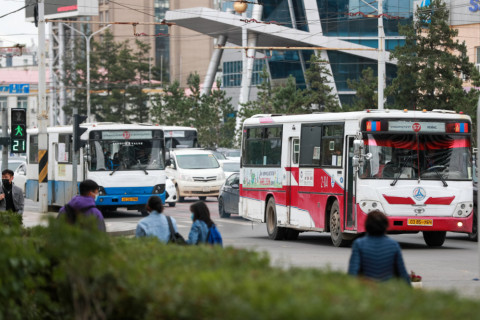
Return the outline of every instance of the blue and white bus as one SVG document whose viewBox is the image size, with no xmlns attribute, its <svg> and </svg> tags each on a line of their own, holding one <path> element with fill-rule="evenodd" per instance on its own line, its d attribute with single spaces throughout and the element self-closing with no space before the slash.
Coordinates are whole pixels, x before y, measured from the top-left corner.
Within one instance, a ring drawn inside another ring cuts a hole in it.
<svg viewBox="0 0 480 320">
<path fill-rule="evenodd" d="M 153 195 L 159 195 L 165 202 L 165 163 L 164 132 L 160 126 L 127 124 L 99 123 L 81 125 L 88 130 L 80 138 L 86 142 L 85 147 L 80 149 L 77 172 L 77 178 L 78 182 L 88 179 L 96 181 L 100 187 L 100 194 L 96 202 L 97 207 L 105 211 L 120 208 L 143 211 L 148 198 Z M 54 207 L 63 206 L 69 201 L 74 193 L 72 178 L 72 150 L 73 126 L 68 126 L 48 128 L 48 205 Z M 38 129 L 28 130 L 28 160 L 26 194 L 27 198 L 38 201 Z"/>
</svg>

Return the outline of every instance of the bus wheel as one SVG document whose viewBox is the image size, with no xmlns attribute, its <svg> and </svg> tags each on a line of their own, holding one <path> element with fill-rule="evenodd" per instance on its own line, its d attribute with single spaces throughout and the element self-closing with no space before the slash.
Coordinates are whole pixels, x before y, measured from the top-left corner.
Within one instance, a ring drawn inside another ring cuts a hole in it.
<svg viewBox="0 0 480 320">
<path fill-rule="evenodd" d="M 294 229 L 288 229 L 286 230 L 285 239 L 288 240 L 297 240 L 299 235 L 299 231 Z"/>
<path fill-rule="evenodd" d="M 478 224 L 477 215 L 475 211 L 473 218 L 473 220 L 472 233 L 470 233 L 468 234 L 468 238 L 473 241 L 478 241 Z"/>
<path fill-rule="evenodd" d="M 285 238 L 286 229 L 281 227 L 278 227 L 277 224 L 276 209 L 274 197 L 270 198 L 267 205 L 266 214 L 266 219 L 267 231 L 270 239 L 275 240 L 281 240 Z"/>
<path fill-rule="evenodd" d="M 339 206 L 337 201 L 335 201 L 331 208 L 330 213 L 330 228 L 331 240 L 335 247 L 342 247 L 349 246 L 352 241 L 351 237 L 348 237 L 341 232 L 340 215 L 340 211 Z"/>
<path fill-rule="evenodd" d="M 218 200 L 219 214 L 221 218 L 229 218 L 230 216 L 230 214 L 226 212 L 225 211 L 224 206 L 224 202 L 223 198 L 220 197 Z"/>
<path fill-rule="evenodd" d="M 170 202 L 168 203 L 169 207 L 175 207 L 176 206 L 176 202 Z"/>
<path fill-rule="evenodd" d="M 144 209 L 140 210 L 142 216 L 148 216 L 148 211 Z"/>
<path fill-rule="evenodd" d="M 423 231 L 423 236 L 425 241 L 427 245 L 433 247 L 437 247 L 442 246 L 446 238 L 446 231 Z"/>
</svg>

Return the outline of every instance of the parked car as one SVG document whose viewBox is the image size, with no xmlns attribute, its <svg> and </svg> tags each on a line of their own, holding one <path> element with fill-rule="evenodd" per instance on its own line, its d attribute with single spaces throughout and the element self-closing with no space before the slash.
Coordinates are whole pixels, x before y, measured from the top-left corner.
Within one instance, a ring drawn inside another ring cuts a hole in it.
<svg viewBox="0 0 480 320">
<path fill-rule="evenodd" d="M 166 180 L 166 194 L 165 203 L 169 205 L 171 207 L 175 207 L 177 202 L 178 198 L 175 185 L 173 181 L 171 179 L 167 177 Z"/>
<path fill-rule="evenodd" d="M 222 167 L 226 177 L 228 178 L 231 174 L 240 172 L 240 162 L 236 160 L 223 160 L 225 161 L 220 161 L 220 163 Z"/>
<path fill-rule="evenodd" d="M 234 173 L 226 179 L 225 183 L 220 190 L 219 199 L 218 197 L 219 214 L 221 218 L 228 218 L 232 214 L 239 214 L 238 206 L 239 202 L 239 185 L 240 173 Z"/>
<path fill-rule="evenodd" d="M 23 193 L 25 193 L 26 183 L 26 175 L 27 165 L 25 160 L 21 158 L 10 158 L 8 162 L 8 168 L 13 171 L 14 171 L 14 177 L 13 182 L 14 184 L 22 189 Z"/>
<path fill-rule="evenodd" d="M 179 202 L 183 201 L 185 197 L 192 197 L 197 196 L 200 200 L 204 200 L 208 197 L 218 197 L 219 191 L 225 180 L 225 175 L 218 161 L 211 151 L 195 149 L 178 149 L 170 152 L 170 159 L 167 160 L 166 172 L 168 177 L 171 178 L 175 185 Z"/>
</svg>

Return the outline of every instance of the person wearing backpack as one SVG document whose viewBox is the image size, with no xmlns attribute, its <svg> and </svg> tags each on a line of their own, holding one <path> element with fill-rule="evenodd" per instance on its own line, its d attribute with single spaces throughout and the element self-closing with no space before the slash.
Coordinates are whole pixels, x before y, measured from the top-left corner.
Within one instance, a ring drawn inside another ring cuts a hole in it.
<svg viewBox="0 0 480 320">
<path fill-rule="evenodd" d="M 206 204 L 202 201 L 198 201 L 190 206 L 191 218 L 193 222 L 188 238 L 187 243 L 194 245 L 205 243 L 214 244 L 218 244 L 222 245 L 221 237 L 219 232 L 215 225 L 211 219 L 209 210 Z M 217 240 L 220 236 L 220 242 Z"/>
<path fill-rule="evenodd" d="M 166 243 L 173 242 L 177 242 L 177 240 L 173 239 L 171 230 L 173 230 L 174 236 L 178 236 L 178 230 L 175 219 L 162 214 L 164 208 L 162 202 L 161 198 L 157 196 L 151 196 L 147 202 L 146 209 L 150 214 L 148 216 L 140 220 L 137 226 L 135 236 L 138 237 L 145 237 L 152 236 L 158 238 L 161 242 Z M 170 228 L 168 219 L 170 221 L 172 226 Z"/>
<path fill-rule="evenodd" d="M 99 230 L 105 232 L 106 228 L 103 216 L 100 210 L 96 207 L 95 203 L 99 193 L 99 185 L 94 181 L 88 179 L 80 183 L 79 188 L 80 195 L 74 196 L 65 206 L 60 209 L 58 217 L 66 216 L 67 222 L 74 224 L 76 223 L 78 215 L 93 216 L 97 219 L 98 227 Z"/>
</svg>

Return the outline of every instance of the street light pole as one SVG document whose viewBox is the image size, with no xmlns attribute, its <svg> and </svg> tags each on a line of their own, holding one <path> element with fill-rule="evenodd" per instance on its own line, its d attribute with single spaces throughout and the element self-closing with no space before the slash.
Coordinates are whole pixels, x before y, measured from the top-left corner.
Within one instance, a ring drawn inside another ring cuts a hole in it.
<svg viewBox="0 0 480 320">
<path fill-rule="evenodd" d="M 78 30 L 67 24 L 63 24 L 72 30 L 73 31 L 83 36 L 86 42 L 86 56 L 87 62 L 86 71 L 87 81 L 86 79 L 87 108 L 87 122 L 91 122 L 91 112 L 90 91 L 90 41 L 93 36 L 97 34 L 110 27 L 111 25 L 110 23 L 97 31 L 87 36 L 82 32 Z"/>
<path fill-rule="evenodd" d="M 378 94 L 377 92 L 378 100 L 378 109 L 384 109 L 384 95 L 386 71 L 385 58 L 385 35 L 383 23 L 383 0 L 378 0 Z"/>
</svg>

